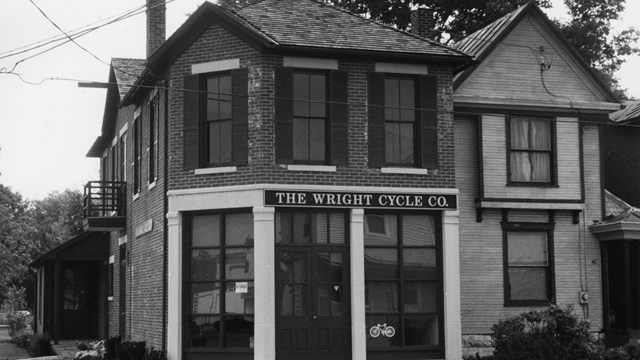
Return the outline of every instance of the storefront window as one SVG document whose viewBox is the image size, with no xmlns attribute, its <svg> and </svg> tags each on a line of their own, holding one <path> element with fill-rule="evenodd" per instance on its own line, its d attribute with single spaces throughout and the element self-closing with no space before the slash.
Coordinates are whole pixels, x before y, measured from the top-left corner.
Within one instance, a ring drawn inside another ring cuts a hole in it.
<svg viewBox="0 0 640 360">
<path fill-rule="evenodd" d="M 371 350 L 389 348 L 396 348 L 400 350 L 407 347 L 436 347 L 442 345 L 442 294 L 440 245 L 437 234 L 435 217 L 428 215 L 390 214 L 366 214 L 365 219 L 365 298 L 367 330 L 367 348 Z"/>
<path fill-rule="evenodd" d="M 253 348 L 255 306 L 254 301 L 254 263 L 253 240 L 253 218 L 251 213 L 237 213 L 235 214 L 208 214 L 191 216 L 188 223 L 189 227 L 186 266 L 187 306 L 187 339 L 188 347 L 227 348 Z"/>
</svg>

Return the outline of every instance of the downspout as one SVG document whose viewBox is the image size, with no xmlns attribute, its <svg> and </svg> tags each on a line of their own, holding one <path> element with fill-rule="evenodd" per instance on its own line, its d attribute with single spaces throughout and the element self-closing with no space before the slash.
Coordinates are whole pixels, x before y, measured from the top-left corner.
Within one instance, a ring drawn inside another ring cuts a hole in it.
<svg viewBox="0 0 640 360">
<path fill-rule="evenodd" d="M 163 277 L 162 318 L 162 349 L 166 351 L 167 339 L 167 332 L 168 302 L 167 300 L 168 294 L 168 226 L 166 216 L 168 209 L 168 199 L 167 195 L 168 187 L 168 134 L 169 124 L 168 117 L 169 81 L 165 77 L 164 84 L 164 137 L 163 141 L 164 145 L 164 164 L 163 175 L 164 179 L 163 204 L 164 213 L 163 226 Z"/>
</svg>

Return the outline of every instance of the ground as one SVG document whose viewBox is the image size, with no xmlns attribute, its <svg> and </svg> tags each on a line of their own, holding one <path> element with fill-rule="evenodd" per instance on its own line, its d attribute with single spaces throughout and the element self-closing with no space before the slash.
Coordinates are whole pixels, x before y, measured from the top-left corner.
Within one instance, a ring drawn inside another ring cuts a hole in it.
<svg viewBox="0 0 640 360">
<path fill-rule="evenodd" d="M 25 349 L 19 347 L 10 341 L 10 338 L 8 332 L 8 328 L 4 327 L 0 327 L 0 360 L 9 360 L 24 359 L 29 357 Z"/>
</svg>

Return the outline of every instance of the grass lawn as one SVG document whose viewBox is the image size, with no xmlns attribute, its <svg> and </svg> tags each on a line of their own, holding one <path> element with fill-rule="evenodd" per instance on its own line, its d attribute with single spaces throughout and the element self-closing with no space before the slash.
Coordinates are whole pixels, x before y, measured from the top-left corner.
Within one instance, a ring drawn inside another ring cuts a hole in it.
<svg viewBox="0 0 640 360">
<path fill-rule="evenodd" d="M 8 328 L 0 328 L 0 360 L 14 360 L 19 359 L 30 358 L 26 350 L 19 347 L 10 341 L 10 338 L 8 332 Z"/>
</svg>

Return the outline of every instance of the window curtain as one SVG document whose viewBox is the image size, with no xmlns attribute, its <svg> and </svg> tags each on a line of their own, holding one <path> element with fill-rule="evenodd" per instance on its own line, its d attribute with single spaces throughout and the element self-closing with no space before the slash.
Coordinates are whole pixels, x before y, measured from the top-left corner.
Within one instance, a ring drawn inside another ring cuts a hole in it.
<svg viewBox="0 0 640 360">
<path fill-rule="evenodd" d="M 545 120 L 515 118 L 511 120 L 511 152 L 510 156 L 511 170 L 511 181 L 539 182 L 548 182 L 551 180 L 550 167 L 551 156 L 550 125 L 549 121 Z"/>
</svg>

